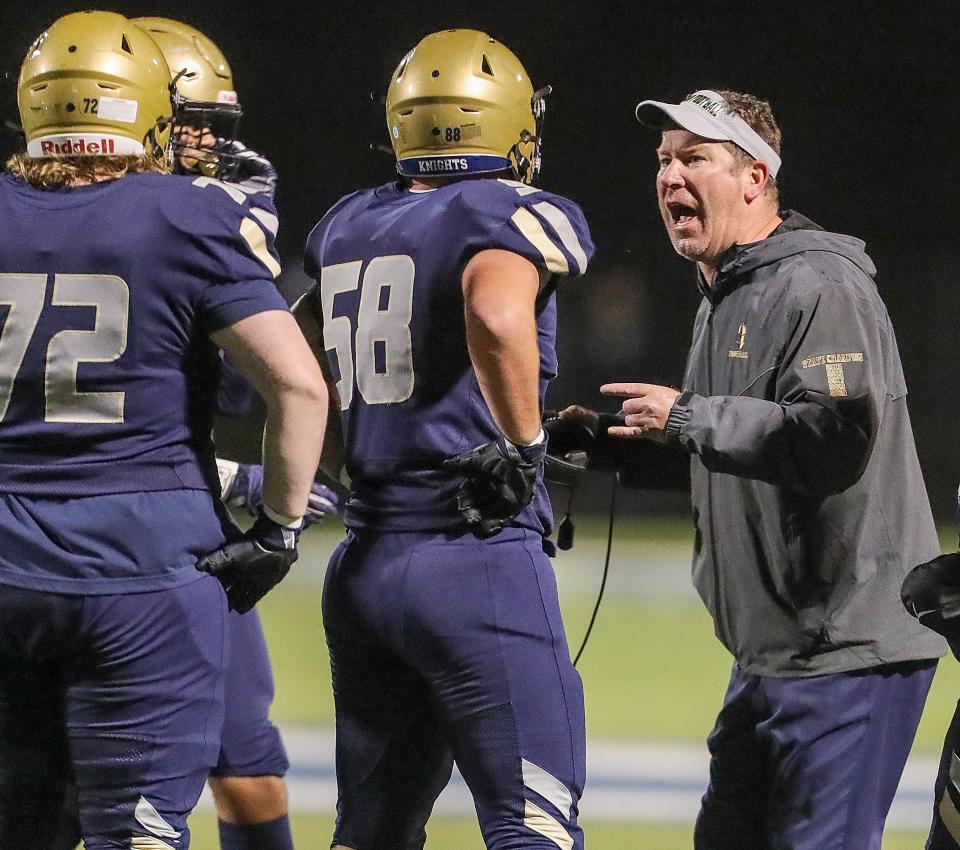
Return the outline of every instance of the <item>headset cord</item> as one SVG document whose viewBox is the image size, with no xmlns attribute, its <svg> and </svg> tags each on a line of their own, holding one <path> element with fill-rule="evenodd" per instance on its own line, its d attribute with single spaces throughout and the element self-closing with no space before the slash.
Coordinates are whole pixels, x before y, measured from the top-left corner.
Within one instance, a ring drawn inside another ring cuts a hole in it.
<svg viewBox="0 0 960 850">
<path fill-rule="evenodd" d="M 611 491 L 608 524 L 607 544 L 605 558 L 600 586 L 598 594 L 589 623 L 580 646 L 573 660 L 573 665 L 576 666 L 587 644 L 596 620 L 603 597 L 608 576 L 612 550 L 612 545 L 617 496 L 620 482 L 620 471 L 618 470 L 614 473 Z"/>
</svg>

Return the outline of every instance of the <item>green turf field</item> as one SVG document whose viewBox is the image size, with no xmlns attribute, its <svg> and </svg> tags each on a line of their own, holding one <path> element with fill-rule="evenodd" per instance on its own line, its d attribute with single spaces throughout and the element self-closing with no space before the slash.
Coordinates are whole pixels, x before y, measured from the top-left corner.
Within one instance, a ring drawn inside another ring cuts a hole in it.
<svg viewBox="0 0 960 850">
<path fill-rule="evenodd" d="M 611 592 L 602 608 L 588 648 L 580 664 L 586 690 L 588 735 L 628 740 L 700 741 L 704 738 L 719 707 L 730 668 L 730 658 L 714 638 L 709 618 L 692 591 L 683 590 L 652 600 L 636 594 Z M 277 681 L 276 721 L 332 725 L 332 712 L 326 657 L 319 612 L 319 579 L 325 559 L 337 537 L 335 528 L 306 536 L 299 576 L 279 587 L 260 606 L 271 649 Z M 632 524 L 619 532 L 613 568 L 622 572 L 637 569 L 644 552 L 667 553 L 683 564 L 689 554 L 689 531 L 685 521 Z M 672 850 L 691 847 L 690 827 L 668 825 L 596 824 L 584 822 L 589 845 L 600 850 Z M 575 592 L 564 590 L 563 579 L 572 569 L 586 571 L 591 582 L 599 581 L 599 524 L 584 523 L 578 531 L 582 565 L 558 562 L 565 616 L 571 644 L 578 645 L 594 601 L 579 580 Z M 950 660 L 940 667 L 917 738 L 917 749 L 937 753 L 960 692 L 960 666 Z M 438 819 L 429 829 L 429 850 L 483 850 L 476 827 L 472 822 Z M 322 818 L 294 816 L 294 829 L 300 848 L 326 848 L 331 824 Z M 213 818 L 203 813 L 194 817 L 198 849 L 216 848 Z M 889 833 L 884 850 L 919 850 L 924 840 L 920 833 Z M 685 573 L 664 578 L 664 582 L 680 587 L 688 580 Z M 646 540 L 642 547 L 622 548 L 625 536 Z"/>
<path fill-rule="evenodd" d="M 586 846 L 592 850 L 692 850 L 691 828 L 663 825 L 617 825 L 603 824 L 592 827 L 587 823 L 585 832 Z M 426 850 L 483 850 L 483 844 L 476 826 L 473 822 L 436 818 L 429 823 Z M 324 850 L 328 847 L 332 828 L 332 819 L 307 816 L 293 818 L 293 829 L 296 846 L 305 850 Z M 193 838 L 191 845 L 192 850 L 215 850 L 218 846 L 216 835 L 216 822 L 212 815 L 202 813 L 193 816 L 190 821 Z M 882 850 L 921 850 L 925 836 L 921 833 L 889 831 L 885 836 Z"/>
</svg>

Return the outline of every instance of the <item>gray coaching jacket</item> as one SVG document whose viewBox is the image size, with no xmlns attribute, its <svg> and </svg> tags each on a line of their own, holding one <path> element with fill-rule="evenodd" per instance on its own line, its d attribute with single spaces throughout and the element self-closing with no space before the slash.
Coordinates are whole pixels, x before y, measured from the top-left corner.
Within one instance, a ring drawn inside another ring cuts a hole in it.
<svg viewBox="0 0 960 850">
<path fill-rule="evenodd" d="M 667 438 L 691 453 L 692 504 L 696 528 L 693 581 L 714 619 L 716 634 L 747 673 L 771 676 L 810 676 L 942 656 L 947 644 L 904 612 L 899 590 L 907 571 L 939 554 L 939 545 L 917 456 L 906 404 L 906 389 L 894 331 L 872 278 L 876 270 L 859 239 L 824 231 L 798 213 L 786 212 L 783 224 L 767 239 L 730 250 L 709 289 L 701 282 L 704 299 L 697 316 L 682 393 L 671 412 Z"/>
</svg>

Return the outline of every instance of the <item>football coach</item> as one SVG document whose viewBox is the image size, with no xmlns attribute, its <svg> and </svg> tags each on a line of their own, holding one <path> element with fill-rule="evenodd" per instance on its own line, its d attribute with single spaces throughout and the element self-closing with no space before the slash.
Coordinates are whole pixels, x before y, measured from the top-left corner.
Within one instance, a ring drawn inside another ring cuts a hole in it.
<svg viewBox="0 0 960 850">
<path fill-rule="evenodd" d="M 903 372 L 891 322 L 873 279 L 875 268 L 859 239 L 826 231 L 802 215 L 779 207 L 780 132 L 767 101 L 736 92 L 700 90 L 676 104 L 645 100 L 636 108 L 639 121 L 659 131 L 656 191 L 665 228 L 675 251 L 696 264 L 701 300 L 682 390 L 642 383 L 605 384 L 603 393 L 623 398 L 621 422 L 608 429 L 607 437 L 664 442 L 690 454 L 694 524 L 693 580 L 714 621 L 716 634 L 736 659 L 726 696 L 708 743 L 711 755 L 710 780 L 694 832 L 696 850 L 821 850 L 828 847 L 879 850 L 885 818 L 906 760 L 944 641 L 904 613 L 899 585 L 911 566 L 938 554 L 938 542 L 909 421 Z"/>
</svg>

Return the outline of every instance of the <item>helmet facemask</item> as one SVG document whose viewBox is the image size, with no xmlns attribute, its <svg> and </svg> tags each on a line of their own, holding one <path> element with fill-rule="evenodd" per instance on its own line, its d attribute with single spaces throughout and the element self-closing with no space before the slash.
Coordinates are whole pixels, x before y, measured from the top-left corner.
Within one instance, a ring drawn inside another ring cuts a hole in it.
<svg viewBox="0 0 960 850">
<path fill-rule="evenodd" d="M 236 173 L 239 167 L 239 158 L 230 152 L 232 144 L 237 137 L 239 122 L 242 115 L 242 109 L 239 103 L 196 101 L 174 94 L 174 124 L 171 141 L 176 168 L 224 180 L 230 180 Z M 171 84 L 174 88 L 181 74 Z"/>
<path fill-rule="evenodd" d="M 183 22 L 161 17 L 134 18 L 135 23 L 150 35 L 162 51 L 173 76 L 170 87 L 174 94 L 173 158 L 175 170 L 230 180 L 239 169 L 239 162 L 234 154 L 239 120 L 242 114 L 235 90 L 230 66 L 219 47 L 200 31 Z"/>
<path fill-rule="evenodd" d="M 510 150 L 508 157 L 517 180 L 526 184 L 532 184 L 537 180 L 541 168 L 542 130 L 546 106 L 546 96 L 552 92 L 552 87 L 548 85 L 536 91 L 531 101 L 531 106 L 535 121 L 535 132 L 524 131 L 520 139 Z"/>
</svg>

